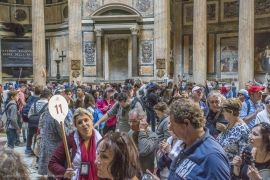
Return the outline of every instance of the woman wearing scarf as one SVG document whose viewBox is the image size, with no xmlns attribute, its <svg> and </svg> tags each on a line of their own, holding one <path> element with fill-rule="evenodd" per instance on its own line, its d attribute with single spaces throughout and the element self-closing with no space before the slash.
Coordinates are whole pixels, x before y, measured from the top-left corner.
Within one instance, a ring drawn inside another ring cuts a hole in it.
<svg viewBox="0 0 270 180">
<path fill-rule="evenodd" d="M 63 142 L 58 146 L 48 165 L 49 170 L 55 175 L 58 180 L 66 178 L 74 180 L 97 180 L 98 178 L 97 173 L 97 169 L 94 163 L 96 156 L 96 148 L 97 142 L 101 139 L 101 135 L 93 127 L 93 116 L 87 110 L 82 108 L 78 108 L 74 114 L 73 119 L 73 123 L 77 129 L 75 132 L 67 136 L 67 142 L 71 157 L 72 168 L 68 168 L 64 165 L 66 165 L 66 156 Z"/>
</svg>

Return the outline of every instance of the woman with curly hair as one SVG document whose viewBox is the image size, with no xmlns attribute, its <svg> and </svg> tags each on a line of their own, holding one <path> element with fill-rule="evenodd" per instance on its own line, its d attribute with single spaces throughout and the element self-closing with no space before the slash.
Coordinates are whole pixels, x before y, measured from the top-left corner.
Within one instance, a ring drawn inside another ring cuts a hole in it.
<svg viewBox="0 0 270 180">
<path fill-rule="evenodd" d="M 23 162 L 19 154 L 13 151 L 12 149 L 8 148 L 0 148 L 0 180 L 30 180 L 29 176 L 29 172 L 26 165 Z"/>
<path fill-rule="evenodd" d="M 110 131 L 99 141 L 97 151 L 97 156 L 95 161 L 98 171 L 98 177 L 102 178 L 106 178 L 116 180 L 139 180 L 142 176 L 142 172 L 140 166 L 138 152 L 137 148 L 134 142 L 128 133 L 124 133 Z"/>
</svg>

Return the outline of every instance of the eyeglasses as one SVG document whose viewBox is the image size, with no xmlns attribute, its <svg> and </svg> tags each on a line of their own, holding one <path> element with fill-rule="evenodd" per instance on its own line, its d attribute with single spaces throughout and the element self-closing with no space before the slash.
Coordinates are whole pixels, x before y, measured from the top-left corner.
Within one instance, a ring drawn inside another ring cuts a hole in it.
<svg viewBox="0 0 270 180">
<path fill-rule="evenodd" d="M 215 101 L 209 101 L 210 104 L 215 104 L 213 103 L 218 104 L 221 102 L 217 100 Z"/>
</svg>

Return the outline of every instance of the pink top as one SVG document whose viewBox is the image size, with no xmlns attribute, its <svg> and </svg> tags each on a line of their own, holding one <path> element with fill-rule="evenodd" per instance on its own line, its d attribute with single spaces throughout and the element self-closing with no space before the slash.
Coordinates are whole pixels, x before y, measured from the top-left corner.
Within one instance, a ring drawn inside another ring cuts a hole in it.
<svg viewBox="0 0 270 180">
<path fill-rule="evenodd" d="M 96 103 L 96 107 L 100 110 L 101 110 L 103 114 L 106 114 L 107 111 L 111 109 L 116 102 L 115 100 L 111 100 L 108 102 L 103 96 L 102 100 L 98 99 Z M 115 116 L 111 118 L 106 122 L 107 127 L 108 126 L 112 126 L 116 124 L 116 116 Z M 110 107 L 106 110 L 104 110 L 105 105 L 106 106 L 108 106 Z"/>
<path fill-rule="evenodd" d="M 19 111 L 21 111 L 23 107 L 21 100 L 23 100 L 21 99 L 25 100 L 25 97 L 23 92 L 19 91 L 18 95 L 19 97 L 18 103 L 19 109 Z"/>
<path fill-rule="evenodd" d="M 227 92 L 227 90 L 225 86 L 222 86 L 221 89 L 221 94 L 225 95 Z"/>
</svg>

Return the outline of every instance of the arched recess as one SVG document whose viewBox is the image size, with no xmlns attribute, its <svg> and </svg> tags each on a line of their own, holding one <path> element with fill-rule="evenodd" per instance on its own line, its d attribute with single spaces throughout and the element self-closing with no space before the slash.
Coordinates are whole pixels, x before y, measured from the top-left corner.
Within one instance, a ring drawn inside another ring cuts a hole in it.
<svg viewBox="0 0 270 180">
<path fill-rule="evenodd" d="M 134 8 L 124 4 L 118 3 L 111 3 L 103 6 L 94 11 L 91 15 L 91 19 L 94 23 L 94 27 L 96 34 L 96 71 L 97 77 L 102 77 L 105 75 L 104 80 L 115 80 L 109 75 L 113 73 L 112 66 L 109 65 L 109 53 L 108 48 L 112 37 L 112 33 L 116 32 L 118 38 L 121 39 L 121 33 L 123 36 L 123 38 L 127 39 L 129 45 L 128 55 L 127 60 L 128 58 L 128 73 L 120 76 L 125 77 L 131 78 L 138 77 L 139 73 L 138 46 L 138 40 L 137 33 L 139 29 L 138 22 L 142 22 L 142 15 Z M 104 50 L 102 48 L 102 36 L 105 44 Z M 103 55 L 102 51 L 104 51 L 104 59 L 103 59 Z M 103 60 L 106 62 L 103 64 Z"/>
</svg>

